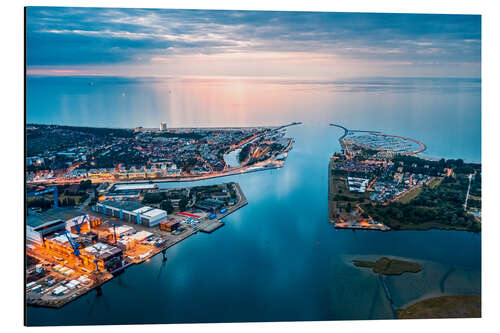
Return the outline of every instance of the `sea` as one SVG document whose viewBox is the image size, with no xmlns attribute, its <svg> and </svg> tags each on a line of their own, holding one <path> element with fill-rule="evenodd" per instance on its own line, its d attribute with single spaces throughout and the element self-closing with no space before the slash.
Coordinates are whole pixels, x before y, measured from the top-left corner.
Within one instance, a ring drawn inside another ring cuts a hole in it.
<svg viewBox="0 0 500 333">
<path fill-rule="evenodd" d="M 199 233 L 168 249 L 166 262 L 159 255 L 140 265 L 134 265 L 102 287 L 102 296 L 93 291 L 59 309 L 26 307 L 27 324 L 35 326 L 68 325 L 143 324 L 393 319 L 394 310 L 426 297 L 453 294 L 481 294 L 481 233 L 436 230 L 424 231 L 368 231 L 336 230 L 328 220 L 328 164 L 331 154 L 340 151 L 338 139 L 344 131 L 328 124 L 335 123 L 354 130 L 374 130 L 416 139 L 426 144 L 427 149 L 421 156 L 431 158 L 460 158 L 468 162 L 481 162 L 481 80 L 466 78 L 362 78 L 330 81 L 292 78 L 148 78 L 88 77 L 45 77 L 27 76 L 27 123 L 130 128 L 137 127 L 156 128 L 165 120 L 169 128 L 275 126 L 295 122 L 302 123 L 287 128 L 287 136 L 296 139 L 283 168 L 193 182 L 161 183 L 162 188 L 238 182 L 250 203 L 222 220 L 226 225 L 211 234 Z M 368 269 L 355 267 L 351 261 L 356 259 L 375 260 L 383 255 L 422 263 L 421 273 L 382 278 Z"/>
</svg>

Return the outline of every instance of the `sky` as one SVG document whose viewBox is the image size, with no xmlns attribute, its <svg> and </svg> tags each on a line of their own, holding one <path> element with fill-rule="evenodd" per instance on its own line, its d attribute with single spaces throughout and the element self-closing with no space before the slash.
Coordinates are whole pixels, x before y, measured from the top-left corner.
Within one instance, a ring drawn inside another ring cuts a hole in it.
<svg viewBox="0 0 500 333">
<path fill-rule="evenodd" d="M 90 8 L 52 7 L 28 7 L 26 14 L 27 75 L 93 75 L 139 77 L 289 77 L 334 79 L 356 77 L 481 77 L 481 17 L 476 15 L 384 14 L 360 13 L 241 11 Z"/>
</svg>

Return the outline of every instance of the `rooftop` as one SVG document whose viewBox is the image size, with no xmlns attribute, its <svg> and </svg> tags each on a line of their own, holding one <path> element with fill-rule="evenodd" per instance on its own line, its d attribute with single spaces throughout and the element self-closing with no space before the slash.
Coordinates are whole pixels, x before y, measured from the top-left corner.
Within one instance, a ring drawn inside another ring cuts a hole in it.
<svg viewBox="0 0 500 333">
<path fill-rule="evenodd" d="M 102 202 L 101 203 L 101 204 L 119 209 L 120 209 L 132 212 L 145 206 L 135 201 L 117 201 L 107 200 Z"/>
<path fill-rule="evenodd" d="M 152 207 L 147 206 L 143 206 L 133 211 L 135 213 L 137 213 L 142 214 L 147 212 L 153 209 Z"/>
<path fill-rule="evenodd" d="M 165 211 L 160 209 L 153 209 L 143 213 L 143 215 L 144 215 L 148 217 L 154 217 L 162 214 L 166 212 Z"/>
<path fill-rule="evenodd" d="M 52 238 L 52 241 L 58 242 L 59 243 L 64 244 L 68 242 L 68 238 L 67 238 L 66 234 L 62 234 L 64 235 L 59 235 Z M 67 233 L 68 236 L 74 239 L 79 237 L 77 235 L 71 233 Z"/>
<path fill-rule="evenodd" d="M 85 248 L 84 250 L 89 253 L 90 253 L 95 256 L 95 257 L 104 259 L 110 256 L 118 253 L 122 251 L 119 248 L 103 243 L 98 242 L 98 243 L 92 245 Z"/>
<path fill-rule="evenodd" d="M 72 219 L 72 218 L 86 214 L 86 212 L 76 208 L 53 208 L 39 214 L 29 215 L 26 217 L 26 221 L 27 225 L 34 228 L 39 227 L 45 224 L 55 222 L 59 220 L 63 220 L 64 221 Z"/>
<path fill-rule="evenodd" d="M 119 184 L 115 185 L 113 190 L 115 191 L 132 190 L 133 190 L 154 189 L 158 187 L 156 184 Z"/>
</svg>

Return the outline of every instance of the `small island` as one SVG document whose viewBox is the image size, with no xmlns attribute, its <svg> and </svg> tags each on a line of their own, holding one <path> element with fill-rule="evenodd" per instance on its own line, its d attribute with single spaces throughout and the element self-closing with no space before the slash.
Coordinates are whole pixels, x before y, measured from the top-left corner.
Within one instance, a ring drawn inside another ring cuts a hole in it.
<svg viewBox="0 0 500 333">
<path fill-rule="evenodd" d="M 383 257 L 374 262 L 370 261 L 353 260 L 353 264 L 358 267 L 372 268 L 373 272 L 384 275 L 400 275 L 407 272 L 410 273 L 418 273 L 423 269 L 419 263 Z"/>
<path fill-rule="evenodd" d="M 459 296 L 442 296 L 425 299 L 405 308 L 397 310 L 398 319 L 417 319 L 450 318 L 481 318 L 481 296 L 473 295 L 461 295 Z"/>
</svg>

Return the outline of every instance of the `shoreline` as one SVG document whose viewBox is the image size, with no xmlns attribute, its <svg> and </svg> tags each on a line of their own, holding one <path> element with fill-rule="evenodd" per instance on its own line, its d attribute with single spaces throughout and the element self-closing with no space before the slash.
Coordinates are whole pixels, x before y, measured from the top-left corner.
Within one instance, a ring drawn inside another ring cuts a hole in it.
<svg viewBox="0 0 500 333">
<path fill-rule="evenodd" d="M 51 179 L 36 181 L 26 181 L 26 185 L 54 185 L 77 184 L 83 181 L 89 180 L 93 183 L 104 183 L 108 182 L 119 183 L 157 183 L 180 182 L 186 182 L 217 178 L 254 172 L 280 168 L 284 166 L 286 160 L 280 161 L 276 160 L 271 157 L 270 159 L 256 164 L 267 163 L 263 165 L 247 165 L 230 168 L 222 172 L 203 175 L 181 176 L 161 177 L 138 179 L 129 179 L 101 178 L 84 178 L 55 180 Z M 292 148 L 295 141 L 294 138 L 290 138 L 287 146 L 276 155 L 288 153 Z M 289 124 L 280 126 L 272 129 L 271 131 L 278 131 L 282 129 L 296 125 L 301 125 L 301 122 L 295 122 Z M 252 139 L 254 140 L 265 134 L 262 134 Z"/>
<path fill-rule="evenodd" d="M 397 319 L 428 319 L 477 318 L 481 318 L 482 294 L 463 294 L 445 293 L 443 294 L 429 293 L 420 298 L 401 307 L 396 309 Z"/>
<path fill-rule="evenodd" d="M 468 232 L 479 233 L 464 227 L 460 227 L 448 225 L 441 225 L 435 226 L 433 222 L 428 222 L 419 225 L 413 226 L 411 224 L 401 225 L 397 230 L 384 223 L 380 222 L 383 226 L 379 226 L 375 224 L 370 224 L 368 225 L 357 222 L 352 222 L 336 221 L 331 215 L 332 212 L 330 206 L 334 200 L 331 196 L 332 192 L 336 187 L 335 183 L 340 181 L 333 176 L 332 171 L 333 156 L 332 154 L 328 166 L 328 202 L 329 208 L 328 218 L 330 223 L 333 223 L 336 229 L 364 230 L 373 231 L 417 231 L 440 230 L 466 231 Z M 375 131 L 364 131 L 350 130 L 341 125 L 330 123 L 330 126 L 336 127 L 344 130 L 344 134 L 338 138 L 339 144 L 344 151 L 348 149 L 345 147 L 344 138 L 351 132 L 364 132 L 375 133 L 379 135 L 395 137 L 412 141 L 420 145 L 420 150 L 403 153 L 401 155 L 414 156 L 418 158 L 422 158 L 419 154 L 427 149 L 427 146 L 420 141 L 399 136 L 390 135 Z"/>
<path fill-rule="evenodd" d="M 149 255 L 137 260 L 137 259 L 122 267 L 114 274 L 110 273 L 105 279 L 85 288 L 79 289 L 75 292 L 63 297 L 56 301 L 50 300 L 42 300 L 39 298 L 26 298 L 26 306 L 54 309 L 59 309 L 94 290 L 96 290 L 99 294 L 99 289 L 106 283 L 112 280 L 116 277 L 125 272 L 126 269 L 132 266 L 141 264 L 148 261 L 152 258 L 161 253 L 162 253 L 166 259 L 166 250 L 174 246 L 184 240 L 200 232 L 208 234 L 214 232 L 226 224 L 221 220 L 248 204 L 246 197 L 239 184 L 240 183 L 235 183 L 237 194 L 239 198 L 239 202 L 223 213 L 218 213 L 214 219 L 210 220 L 205 220 L 202 222 L 197 230 L 189 230 L 180 237 L 169 243 L 165 243 L 163 246 L 155 248 Z M 155 229 L 149 231 L 156 235 L 162 235 L 161 231 Z M 95 215 L 102 215 L 102 214 L 85 209 Z M 218 224 L 216 228 L 212 228 L 213 223 Z M 134 225 L 134 223 L 123 223 L 127 225 Z"/>
</svg>

